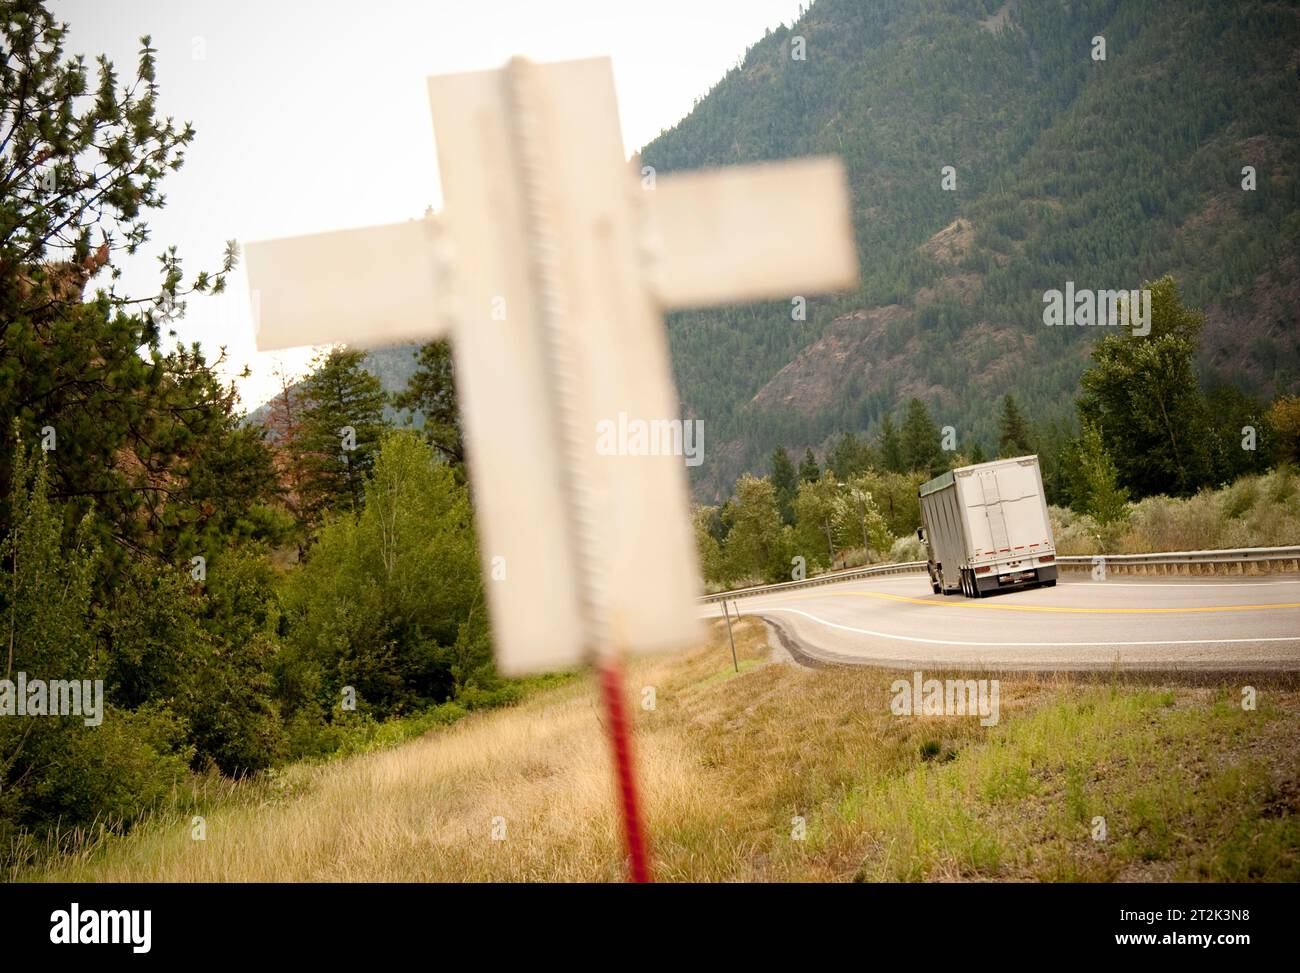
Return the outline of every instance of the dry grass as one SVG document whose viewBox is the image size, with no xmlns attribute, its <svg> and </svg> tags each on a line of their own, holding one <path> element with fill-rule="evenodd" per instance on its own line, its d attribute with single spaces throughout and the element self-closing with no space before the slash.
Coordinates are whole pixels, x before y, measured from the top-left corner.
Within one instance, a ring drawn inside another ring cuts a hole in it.
<svg viewBox="0 0 1300 973">
<path fill-rule="evenodd" d="M 707 645 L 679 656 L 636 661 L 628 677 L 657 876 L 663 880 L 1092 879 L 1156 878 L 1289 879 L 1300 877 L 1300 759 L 1296 746 L 1300 697 L 1290 689 L 1262 689 L 1259 710 L 1241 711 L 1235 686 L 1166 688 L 1080 683 L 1057 677 L 1003 679 L 1001 723 L 988 729 L 969 717 L 900 719 L 887 710 L 894 673 L 862 669 L 807 670 L 771 660 L 762 623 L 746 616 L 735 629 L 742 672 L 734 674 L 722 621 L 712 622 Z M 18 877 L 78 881 L 611 881 L 622 877 L 622 853 L 613 808 L 610 763 L 590 678 L 539 693 L 511 710 L 477 714 L 397 748 L 320 765 L 300 765 L 215 801 L 206 813 L 206 841 L 191 840 L 189 818 L 159 819 L 126 838 L 106 839 Z M 1096 816 L 1107 818 L 1108 840 L 1091 840 Z M 657 690 L 653 712 L 638 707 L 646 685 Z M 806 820 L 806 841 L 791 838 L 796 815 Z M 505 819 L 505 840 L 492 840 L 493 818 Z"/>
</svg>

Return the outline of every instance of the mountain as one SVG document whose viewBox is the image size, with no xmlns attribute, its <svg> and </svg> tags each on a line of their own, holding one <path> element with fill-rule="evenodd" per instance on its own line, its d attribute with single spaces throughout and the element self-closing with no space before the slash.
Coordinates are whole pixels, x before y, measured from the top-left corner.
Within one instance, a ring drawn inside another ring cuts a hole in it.
<svg viewBox="0 0 1300 973">
<path fill-rule="evenodd" d="M 806 321 L 792 321 L 790 300 L 672 314 L 668 322 L 673 365 L 685 414 L 705 420 L 705 463 L 691 472 L 697 500 L 724 497 L 738 473 L 765 470 L 774 446 L 820 453 L 842 431 L 871 433 L 912 394 L 926 401 L 939 424 L 957 428 L 959 448 L 996 443 L 996 398 L 1012 391 L 1036 420 L 1070 420 L 1079 377 L 1101 328 L 1054 328 L 1043 325 L 1044 292 L 1062 288 L 1133 289 L 1168 272 L 1175 275 L 1185 302 L 1206 312 L 1201 377 L 1263 397 L 1300 388 L 1300 8 L 1285 2 L 1145 2 L 1126 0 L 818 0 L 791 26 L 768 31 L 682 121 L 643 148 L 641 162 L 662 172 L 828 153 L 840 155 L 849 171 L 862 280 L 853 294 L 809 296 Z M 1256 189 L 1243 189 L 1245 166 L 1253 166 Z M 789 213 L 791 235 L 800 233 L 798 210 Z M 942 187 L 948 165 L 956 188 Z"/>
</svg>

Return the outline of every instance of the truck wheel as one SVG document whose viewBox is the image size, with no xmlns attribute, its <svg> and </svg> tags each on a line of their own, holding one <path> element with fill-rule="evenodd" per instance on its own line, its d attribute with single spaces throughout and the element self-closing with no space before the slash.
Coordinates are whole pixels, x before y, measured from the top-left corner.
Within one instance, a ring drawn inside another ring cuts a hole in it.
<svg viewBox="0 0 1300 973">
<path fill-rule="evenodd" d="M 973 573 L 972 573 L 970 581 L 971 593 L 971 597 L 978 599 L 982 598 L 984 594 L 980 589 Z"/>
<path fill-rule="evenodd" d="M 941 593 L 943 587 L 937 582 L 932 581 L 931 584 L 933 593 L 937 595 Z"/>
<path fill-rule="evenodd" d="M 968 579 L 968 573 L 966 569 L 961 569 L 960 578 L 960 589 L 963 597 L 970 597 L 970 589 Z"/>
</svg>

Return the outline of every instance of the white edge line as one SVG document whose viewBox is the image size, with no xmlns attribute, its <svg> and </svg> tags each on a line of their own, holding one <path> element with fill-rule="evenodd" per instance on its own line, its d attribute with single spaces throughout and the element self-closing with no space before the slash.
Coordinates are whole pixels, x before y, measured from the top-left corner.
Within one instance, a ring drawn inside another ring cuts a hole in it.
<svg viewBox="0 0 1300 973">
<path fill-rule="evenodd" d="M 1059 647 L 1102 646 L 1125 647 L 1163 645 L 1204 645 L 1270 642 L 1300 642 L 1300 636 L 1189 640 L 1181 639 L 1119 642 L 1111 641 L 1055 642 L 985 642 L 922 638 L 875 631 L 834 623 L 797 609 L 764 606 L 751 610 L 752 615 L 767 612 L 785 612 L 800 615 L 828 627 L 875 637 L 910 642 L 939 645 L 981 647 Z"/>
<path fill-rule="evenodd" d="M 1195 587 L 1232 588 L 1260 586 L 1289 586 L 1300 585 L 1300 579 L 1263 582 L 1251 582 L 1226 580 L 1219 582 L 1163 582 L 1077 581 L 1064 576 L 1058 580 L 1061 587 L 1089 586 L 1150 588 L 1154 587 L 1187 588 Z M 872 579 L 860 578 L 825 584 L 821 587 L 832 587 L 840 585 L 887 582 L 894 583 L 902 582 L 914 583 L 916 578 L 890 577 L 883 577 Z M 762 593 L 747 597 L 763 597 Z"/>
<path fill-rule="evenodd" d="M 1229 581 L 1214 583 L 1154 583 L 1126 582 L 1087 582 L 1063 581 L 1061 585 L 1068 586 L 1132 587 L 1142 588 L 1157 587 L 1183 588 L 1192 587 L 1231 588 L 1259 586 L 1283 586 L 1300 584 L 1300 579 L 1290 581 L 1258 582 L 1233 582 Z"/>
</svg>

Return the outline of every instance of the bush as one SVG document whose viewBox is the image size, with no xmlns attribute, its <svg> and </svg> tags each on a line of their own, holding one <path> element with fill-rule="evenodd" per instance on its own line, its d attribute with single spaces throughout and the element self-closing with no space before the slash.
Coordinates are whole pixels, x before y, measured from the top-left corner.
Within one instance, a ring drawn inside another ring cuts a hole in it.
<svg viewBox="0 0 1300 973">
<path fill-rule="evenodd" d="M 1087 514 L 1077 514 L 1067 508 L 1049 506 L 1049 512 L 1057 554 L 1065 556 L 1092 556 L 1103 552 L 1105 548 L 1102 528 Z"/>
<path fill-rule="evenodd" d="M 1229 519 L 1234 519 L 1242 517 L 1251 510 L 1259 498 L 1259 479 L 1252 477 L 1244 477 L 1223 490 L 1221 494 L 1220 502 L 1222 517 Z"/>
<path fill-rule="evenodd" d="M 344 514 L 327 524 L 305 563 L 286 577 L 282 590 L 286 630 L 284 656 L 278 663 L 285 681 L 285 701 L 290 718 L 304 708 L 312 713 L 342 715 L 339 707 L 346 687 L 355 690 L 358 711 L 380 718 L 413 712 L 449 700 L 468 685 L 492 682 L 490 643 L 468 494 L 449 467 L 439 463 L 432 449 L 408 431 L 386 435 L 366 490 L 365 506 L 359 518 Z"/>
<path fill-rule="evenodd" d="M 927 560 L 928 555 L 925 544 L 917 538 L 914 534 L 898 537 L 892 545 L 886 558 L 886 563 L 904 563 Z"/>
<path fill-rule="evenodd" d="M 1300 545 L 1300 485 L 1295 471 L 1285 468 L 1260 475 L 1246 476 L 1219 490 L 1203 490 L 1187 499 L 1153 495 L 1128 506 L 1128 524 L 1116 524 L 1109 530 L 1100 527 L 1093 518 L 1059 507 L 1049 507 L 1058 554 L 1067 555 L 1092 555 L 1102 553 L 1141 553 Z"/>
<path fill-rule="evenodd" d="M 100 639 L 113 647 L 108 672 L 109 693 L 118 704 L 131 709 L 155 700 L 167 700 L 170 708 L 186 725 L 196 769 L 214 765 L 226 774 L 236 775 L 266 768 L 284 756 L 286 745 L 277 704 L 272 667 L 279 647 L 274 632 L 278 619 L 274 572 L 262 551 L 253 548 L 219 553 L 207 566 L 207 579 L 199 585 L 182 569 L 139 562 L 127 564 L 114 591 L 115 598 L 99 611 Z"/>
</svg>

